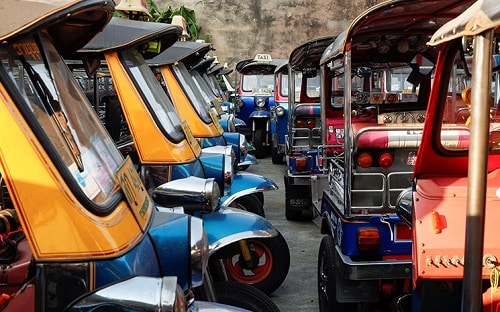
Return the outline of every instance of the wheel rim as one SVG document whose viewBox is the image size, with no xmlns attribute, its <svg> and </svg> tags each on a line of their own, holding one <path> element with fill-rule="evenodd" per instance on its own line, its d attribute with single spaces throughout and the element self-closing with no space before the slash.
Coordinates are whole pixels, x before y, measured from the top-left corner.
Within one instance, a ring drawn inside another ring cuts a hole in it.
<svg viewBox="0 0 500 312">
<path fill-rule="evenodd" d="M 240 252 L 226 259 L 227 270 L 234 280 L 243 283 L 249 283 L 253 284 L 261 282 L 267 278 L 270 274 L 273 266 L 273 259 L 271 251 L 267 246 L 256 241 L 249 241 L 246 243 L 253 245 L 252 256 L 252 261 L 258 260 L 258 263 L 256 267 L 252 269 L 246 268 L 244 263 L 240 260 Z"/>
</svg>

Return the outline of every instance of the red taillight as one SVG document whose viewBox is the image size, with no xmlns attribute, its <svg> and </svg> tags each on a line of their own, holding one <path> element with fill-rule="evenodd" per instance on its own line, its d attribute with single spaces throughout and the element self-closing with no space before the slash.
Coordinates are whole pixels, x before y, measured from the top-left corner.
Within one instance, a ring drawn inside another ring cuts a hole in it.
<svg viewBox="0 0 500 312">
<path fill-rule="evenodd" d="M 389 152 L 384 152 L 380 154 L 378 160 L 379 165 L 384 168 L 388 168 L 392 166 L 393 162 L 393 157 L 391 153 Z"/>
<path fill-rule="evenodd" d="M 367 168 L 371 167 L 373 163 L 373 159 L 370 153 L 366 152 L 363 152 L 359 154 L 356 160 L 358 166 L 359 166 L 362 168 Z"/>
<path fill-rule="evenodd" d="M 310 119 L 308 121 L 307 119 L 306 125 L 308 129 L 313 129 L 315 125 L 315 124 L 314 120 Z"/>
<path fill-rule="evenodd" d="M 359 228 L 357 234 L 357 241 L 358 249 L 363 252 L 368 252 L 375 251 L 379 248 L 380 242 L 380 235 L 378 229 L 374 228 Z"/>
<path fill-rule="evenodd" d="M 301 120 L 299 119 L 295 121 L 295 124 L 297 128 L 303 128 L 304 126 L 304 120 Z"/>
<path fill-rule="evenodd" d="M 307 168 L 307 157 L 297 157 L 296 160 L 296 170 L 299 171 L 305 171 Z"/>
</svg>

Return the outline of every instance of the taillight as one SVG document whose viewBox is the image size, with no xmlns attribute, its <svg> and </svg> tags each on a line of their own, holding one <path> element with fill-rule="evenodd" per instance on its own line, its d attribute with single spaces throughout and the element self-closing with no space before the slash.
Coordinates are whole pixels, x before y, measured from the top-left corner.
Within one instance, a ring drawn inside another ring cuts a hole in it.
<svg viewBox="0 0 500 312">
<path fill-rule="evenodd" d="M 305 171 L 307 168 L 307 157 L 297 157 L 296 160 L 296 167 L 297 171 Z"/>
<path fill-rule="evenodd" d="M 315 125 L 315 124 L 314 120 L 310 119 L 306 121 L 306 125 L 308 129 L 313 129 Z"/>
<path fill-rule="evenodd" d="M 367 168 L 371 167 L 373 163 L 373 159 L 371 154 L 367 152 L 363 152 L 357 155 L 356 161 L 357 165 L 361 167 L 362 168 Z"/>
<path fill-rule="evenodd" d="M 379 165 L 384 168 L 388 168 L 392 166 L 393 162 L 393 157 L 391 153 L 389 152 L 384 152 L 380 154 L 378 160 Z"/>
<path fill-rule="evenodd" d="M 380 243 L 380 235 L 378 229 L 374 228 L 359 228 L 357 234 L 357 241 L 358 249 L 363 252 L 370 252 L 378 250 Z"/>
<path fill-rule="evenodd" d="M 296 128 L 303 128 L 305 123 L 304 124 L 304 120 L 298 119 L 295 122 Z"/>
</svg>

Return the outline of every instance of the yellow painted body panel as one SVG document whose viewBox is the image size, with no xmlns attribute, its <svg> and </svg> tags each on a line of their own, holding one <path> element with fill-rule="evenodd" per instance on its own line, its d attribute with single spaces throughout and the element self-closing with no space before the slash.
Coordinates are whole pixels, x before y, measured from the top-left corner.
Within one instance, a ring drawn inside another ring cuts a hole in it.
<svg viewBox="0 0 500 312">
<path fill-rule="evenodd" d="M 188 123 L 194 136 L 197 138 L 210 138 L 219 136 L 223 134 L 223 131 L 219 124 L 214 122 L 207 124 L 201 119 L 192 105 L 184 91 L 175 77 L 170 67 L 166 65 L 167 66 L 161 66 L 161 72 L 172 97 L 172 100 L 176 108 L 180 118 Z"/>
<path fill-rule="evenodd" d="M 4 88 L 0 85 L 0 123 L 2 127 L 0 134 L 0 173 L 4 179 L 34 256 L 38 260 L 85 260 L 116 256 L 125 252 L 139 241 L 144 235 L 132 211 L 124 200 L 120 202 L 112 214 L 102 217 L 91 214 L 74 196 L 16 107 Z"/>
<path fill-rule="evenodd" d="M 114 82 L 114 85 L 120 100 L 123 112 L 127 121 L 130 130 L 142 164 L 178 164 L 190 162 L 196 159 L 201 154 L 201 147 L 196 141 L 189 143 L 187 139 L 177 143 L 171 142 L 168 138 L 163 135 L 160 129 L 156 124 L 140 94 L 120 62 L 116 52 L 109 52 L 105 54 L 108 66 Z"/>
</svg>

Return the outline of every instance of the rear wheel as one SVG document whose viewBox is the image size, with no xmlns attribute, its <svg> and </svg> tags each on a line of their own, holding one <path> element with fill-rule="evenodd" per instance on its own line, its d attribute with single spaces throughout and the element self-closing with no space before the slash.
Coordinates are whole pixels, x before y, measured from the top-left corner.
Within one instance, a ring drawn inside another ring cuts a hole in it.
<svg viewBox="0 0 500 312">
<path fill-rule="evenodd" d="M 226 277 L 231 280 L 254 286 L 266 294 L 270 294 L 278 288 L 284 281 L 288 273 L 290 265 L 290 254 L 288 245 L 282 234 L 278 232 L 277 236 L 269 238 L 253 238 L 231 244 L 221 249 L 211 257 L 210 268 L 214 281 L 224 280 Z M 240 243 L 246 243 L 250 253 L 250 259 L 245 260 Z"/>
<path fill-rule="evenodd" d="M 259 129 L 255 131 L 254 135 L 254 139 L 255 157 L 261 159 L 265 157 L 266 155 L 266 148 L 267 150 L 266 143 L 267 145 L 266 138 L 266 131 L 261 129 Z"/>
<path fill-rule="evenodd" d="M 219 281 L 214 283 L 215 288 L 219 304 L 221 303 L 250 310 L 256 312 L 279 312 L 280 310 L 272 300 L 264 293 L 251 285 L 243 284 L 233 281 Z"/>
<path fill-rule="evenodd" d="M 336 269 L 334 261 L 335 259 L 335 243 L 332 236 L 328 235 L 323 238 L 320 245 L 318 260 L 318 275 L 317 279 L 318 287 L 318 295 L 320 312 L 327 312 L 331 311 L 340 312 L 354 312 L 358 310 L 356 304 L 350 303 L 339 303 L 336 298 Z"/>
<path fill-rule="evenodd" d="M 284 163 L 283 159 L 283 155 L 279 153 L 278 148 L 274 147 L 271 148 L 271 153 L 272 163 L 275 164 L 282 164 Z"/>
</svg>

